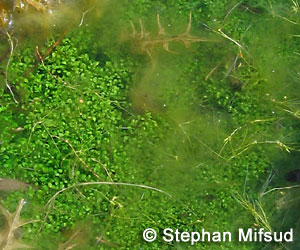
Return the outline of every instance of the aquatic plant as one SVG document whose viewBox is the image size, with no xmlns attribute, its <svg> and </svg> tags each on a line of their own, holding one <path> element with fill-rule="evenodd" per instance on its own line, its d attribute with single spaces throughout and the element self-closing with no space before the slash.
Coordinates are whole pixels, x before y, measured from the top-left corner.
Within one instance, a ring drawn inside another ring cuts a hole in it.
<svg viewBox="0 0 300 250">
<path fill-rule="evenodd" d="M 141 241 L 141 231 L 148 227 L 160 230 L 168 226 L 194 231 L 204 228 L 221 231 L 236 230 L 236 225 L 243 227 L 250 219 L 253 226 L 255 216 L 260 225 L 269 224 L 275 231 L 274 224 L 264 215 L 271 215 L 265 202 L 252 198 L 253 189 L 249 190 L 248 196 L 237 195 L 242 206 L 247 209 L 244 213 L 230 194 L 242 186 L 246 170 L 249 182 L 256 183 L 270 166 L 264 144 L 276 145 L 285 150 L 291 147 L 290 141 L 268 128 L 283 123 L 282 117 L 268 115 L 274 103 L 261 102 L 260 84 L 255 84 L 255 88 L 232 88 L 227 80 L 232 74 L 243 86 L 255 81 L 256 73 L 247 63 L 240 67 L 243 58 L 238 54 L 231 71 L 222 65 L 227 53 L 248 51 L 247 41 L 241 38 L 249 24 L 247 17 L 251 11 L 241 11 L 240 19 L 232 10 L 234 19 L 228 15 L 221 31 L 218 21 L 224 18 L 224 9 L 230 8 L 226 1 L 203 1 L 202 12 L 193 11 L 193 25 L 216 19 L 214 32 L 234 45 L 229 50 L 221 42 L 216 46 L 206 43 L 192 54 L 179 51 L 181 45 L 198 47 L 197 41 L 189 39 L 193 36 L 188 32 L 175 36 L 168 34 L 147 34 L 142 23 L 143 32 L 134 28 L 137 35 L 129 37 L 134 47 L 148 59 L 160 55 L 154 77 L 147 77 L 154 71 L 148 70 L 143 71 L 149 85 L 135 92 L 144 112 L 135 112 L 128 96 L 137 66 L 144 67 L 139 60 L 117 50 L 113 53 L 103 46 L 96 47 L 100 56 L 96 56 L 89 45 L 100 40 L 113 41 L 104 35 L 94 40 L 86 36 L 68 33 L 69 39 L 64 39 L 46 58 L 42 45 L 34 43 L 40 63 L 28 75 L 24 75 L 25 71 L 34 65 L 32 49 L 16 50 L 8 71 L 18 84 L 20 107 L 16 112 L 8 92 L 4 92 L 0 110 L 0 141 L 1 177 L 20 179 L 39 186 L 38 190 L 30 189 L 24 193 L 6 193 L 5 204 L 15 203 L 17 195 L 26 195 L 31 200 L 33 217 L 42 219 L 42 230 L 35 224 L 30 225 L 24 233 L 27 240 L 36 237 L 39 249 L 59 249 L 83 248 L 87 249 L 106 248 L 105 241 L 116 243 L 115 248 L 139 248 L 160 249 L 164 247 L 187 248 L 186 244 L 165 244 L 159 240 L 150 244 Z M 155 5 L 159 1 L 137 0 L 144 12 L 136 12 L 132 5 L 126 6 L 126 23 L 130 9 L 143 20 L 158 9 L 147 10 L 148 5 Z M 168 16 L 171 23 L 182 13 L 187 16 L 193 2 L 198 9 L 197 1 L 170 1 L 167 7 L 173 3 L 182 6 Z M 147 189 L 121 187 L 118 183 L 141 183 L 159 188 L 172 194 L 173 199 Z M 115 34 L 116 20 L 108 15 L 109 23 L 102 20 L 95 22 L 99 31 L 105 26 Z M 208 249 L 216 248 L 237 249 L 235 242 L 218 245 L 204 244 L 199 248 Z M 68 231 L 79 221 L 83 221 L 91 234 L 82 234 L 78 230 Z M 276 105 L 285 109 L 287 114 L 300 118 L 293 106 Z M 164 85 L 156 99 L 151 97 L 151 91 L 158 85 Z M 166 101 L 166 107 L 160 112 L 160 100 Z M 256 248 L 248 245 L 243 247 L 240 243 L 238 247 L 243 249 Z M 239 213 L 239 219 L 232 223 L 232 217 Z M 31 12 L 40 12 L 30 5 Z M 253 30 L 249 28 L 249 34 L 255 37 Z M 157 25 L 163 29 L 158 16 Z M 185 56 L 172 55 L 178 51 Z M 86 241 L 82 243 L 80 237 L 85 237 Z M 87 227 L 86 219 L 92 221 Z M 168 124 L 168 118 L 172 119 L 172 124 Z"/>
<path fill-rule="evenodd" d="M 80 0 L 72 2 L 73 1 L 63 2 L 60 0 L 52 0 L 48 1 L 40 0 L 16 0 L 14 1 L 4 1 L 0 3 L 0 33 L 3 33 L 9 45 L 9 47 L 3 51 L 0 57 L 0 62 L 4 61 L 8 58 L 6 63 L 5 72 L 0 72 L 5 78 L 5 84 L 11 95 L 15 103 L 18 103 L 16 96 L 16 86 L 13 86 L 13 82 L 8 80 L 8 74 L 10 63 L 17 47 L 20 47 L 20 43 L 24 43 L 24 40 L 36 38 L 34 42 L 36 46 L 43 47 L 45 46 L 45 42 L 51 40 L 51 38 L 58 37 L 42 56 L 39 53 L 36 59 L 36 66 L 41 59 L 41 61 L 51 54 L 51 53 L 60 43 L 70 29 L 76 25 L 81 26 L 84 20 L 85 14 L 94 8 L 94 1 L 84 1 Z"/>
<path fill-rule="evenodd" d="M 168 52 L 177 53 L 169 49 L 170 43 L 175 42 L 183 43 L 186 48 L 190 48 L 192 43 L 210 41 L 209 39 L 191 35 L 190 33 L 192 20 L 192 12 L 190 12 L 189 17 L 189 21 L 186 30 L 182 34 L 176 35 L 170 35 L 166 33 L 163 27 L 160 22 L 160 17 L 158 12 L 156 16 L 158 29 L 158 34 L 151 36 L 149 32 L 146 31 L 142 22 L 142 18 L 139 18 L 140 32 L 137 31 L 133 22 L 130 21 L 132 29 L 132 33 L 130 37 L 132 41 L 132 46 L 133 52 L 138 53 L 146 53 L 151 59 L 154 48 L 161 47 Z"/>
<path fill-rule="evenodd" d="M 264 228 L 271 232 L 273 232 L 273 230 L 271 226 L 268 218 L 264 210 L 262 203 L 260 199 L 254 200 L 250 200 L 246 195 L 242 195 L 238 193 L 233 195 L 234 198 L 239 204 L 250 212 L 255 220 L 256 224 L 255 226 L 259 226 Z"/>
</svg>

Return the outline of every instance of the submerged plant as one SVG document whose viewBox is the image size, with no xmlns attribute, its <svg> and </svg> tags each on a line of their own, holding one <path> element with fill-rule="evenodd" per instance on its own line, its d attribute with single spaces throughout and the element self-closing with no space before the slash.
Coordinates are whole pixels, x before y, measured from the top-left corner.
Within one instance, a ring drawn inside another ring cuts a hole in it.
<svg viewBox="0 0 300 250">
<path fill-rule="evenodd" d="M 192 12 L 190 12 L 188 25 L 184 33 L 177 35 L 170 35 L 166 33 L 160 22 L 160 17 L 157 12 L 157 19 L 158 31 L 157 35 L 150 35 L 150 33 L 146 31 L 142 22 L 141 18 L 139 18 L 140 32 L 137 32 L 136 27 L 131 20 L 132 33 L 130 36 L 133 41 L 133 48 L 135 52 L 140 53 L 146 53 L 151 59 L 153 50 L 157 47 L 162 47 L 165 51 L 175 53 L 175 52 L 169 49 L 170 43 L 175 42 L 179 42 L 184 44 L 186 48 L 190 48 L 192 43 L 200 42 L 209 41 L 208 39 L 196 36 L 191 35 L 190 33 L 192 18 Z"/>
<path fill-rule="evenodd" d="M 44 59 L 58 46 L 69 30 L 73 27 L 82 25 L 86 13 L 94 8 L 94 2 L 81 0 L 75 1 L 48 0 L 17 0 L 13 1 L 5 0 L 0 0 L 0 34 L 3 34 L 9 45 L 9 47 L 0 52 L 0 64 L 3 60 L 5 64 L 5 70 L 0 71 L 0 75 L 5 76 L 5 85 L 11 95 L 14 102 L 18 105 L 18 94 L 16 93 L 17 85 L 13 80 L 9 80 L 10 64 L 20 43 L 26 44 L 24 40 L 29 38 L 33 38 L 34 44 L 39 47 L 44 47 L 45 42 L 50 40 L 57 39 L 41 57 L 38 53 L 39 58 L 36 57 L 36 66 L 39 62 L 38 59 Z M 2 39 L 0 35 L 0 43 Z"/>
<path fill-rule="evenodd" d="M 238 193 L 234 195 L 233 194 L 234 199 L 243 207 L 250 212 L 253 217 L 255 220 L 255 225 L 261 226 L 262 227 L 266 229 L 270 232 L 273 232 L 273 230 L 271 226 L 268 218 L 263 207 L 262 203 L 260 199 L 254 200 L 250 200 L 246 195 L 242 195 Z"/>
</svg>

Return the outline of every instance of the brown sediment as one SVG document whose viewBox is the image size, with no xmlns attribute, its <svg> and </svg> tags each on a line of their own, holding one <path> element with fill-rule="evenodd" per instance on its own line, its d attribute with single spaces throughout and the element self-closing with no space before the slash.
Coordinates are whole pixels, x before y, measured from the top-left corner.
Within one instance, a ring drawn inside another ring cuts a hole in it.
<svg viewBox="0 0 300 250">
<path fill-rule="evenodd" d="M 5 178 L 0 178 L 0 192 L 3 191 L 7 192 L 12 191 L 20 191 L 25 190 L 29 188 L 30 184 L 28 184 L 22 181 L 13 179 Z"/>
<path fill-rule="evenodd" d="M 143 114 L 148 111 L 152 112 L 154 114 L 161 114 L 163 111 L 163 105 L 157 101 L 157 100 L 153 95 L 153 94 L 148 92 L 143 86 L 135 86 L 137 87 L 133 87 L 130 94 L 130 98 L 132 103 L 132 110 L 138 114 Z"/>
</svg>

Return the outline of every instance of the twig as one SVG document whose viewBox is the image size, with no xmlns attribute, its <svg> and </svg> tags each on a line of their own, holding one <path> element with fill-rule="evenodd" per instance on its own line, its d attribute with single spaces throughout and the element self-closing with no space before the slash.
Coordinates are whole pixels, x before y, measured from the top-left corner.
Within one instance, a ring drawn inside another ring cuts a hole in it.
<svg viewBox="0 0 300 250">
<path fill-rule="evenodd" d="M 236 4 L 228 11 L 223 20 L 222 25 L 223 27 L 226 18 L 230 15 L 232 11 L 238 7 L 238 6 L 244 1 L 242 0 Z"/>
<path fill-rule="evenodd" d="M 81 232 L 83 230 L 79 229 L 64 243 L 62 244 L 58 247 L 58 250 L 64 250 L 71 249 L 76 246 L 79 244 L 77 243 L 75 243 L 71 245 L 70 244 Z"/>
<path fill-rule="evenodd" d="M 101 162 L 93 158 L 91 158 L 91 160 L 96 162 L 100 164 L 103 168 L 108 176 L 111 182 L 114 182 L 108 170 L 105 165 Z"/>
<path fill-rule="evenodd" d="M 18 104 L 18 101 L 17 101 L 13 92 L 9 84 L 8 83 L 7 74 L 8 76 L 8 70 L 10 63 L 11 59 L 13 55 L 14 48 L 14 44 L 11 36 L 8 31 L 7 33 L 6 31 L 6 35 L 7 35 L 10 47 L 10 49 L 9 58 L 6 66 L 5 75 L 6 75 L 5 80 L 6 86 L 10 92 L 13 99 L 16 104 Z"/>
<path fill-rule="evenodd" d="M 76 151 L 71 143 L 67 140 L 58 136 L 54 136 L 52 137 L 57 138 L 63 141 L 69 145 L 69 146 L 72 150 L 75 155 L 78 159 L 90 173 L 92 173 L 98 180 L 102 180 L 101 179 L 98 174 L 95 173 L 82 158 L 78 155 L 77 151 Z"/>
<path fill-rule="evenodd" d="M 68 29 L 66 29 L 60 36 L 52 45 L 46 52 L 42 58 L 44 60 L 52 51 L 52 50 L 56 48 L 65 36 L 68 31 Z M 39 56 L 41 59 L 40 55 Z"/>
<path fill-rule="evenodd" d="M 248 51 L 238 42 L 232 38 L 230 37 L 221 30 L 221 28 L 219 28 L 217 33 L 222 34 L 220 35 L 229 40 L 238 46 L 242 51 L 246 52 L 247 55 L 248 53 Z"/>
<path fill-rule="evenodd" d="M 66 86 L 72 89 L 76 89 L 75 90 L 77 89 L 74 87 L 73 87 L 65 81 L 60 77 L 58 77 L 50 72 L 47 68 L 44 62 L 44 58 L 41 55 L 39 51 L 39 49 L 37 45 L 36 48 L 36 52 L 39 58 L 40 59 L 42 64 L 44 68 L 48 73 L 50 75 L 55 79 L 58 81 L 61 81 L 64 85 L 68 85 Z"/>
<path fill-rule="evenodd" d="M 56 75 L 52 74 L 46 67 L 44 61 L 44 57 L 40 54 L 38 46 L 36 46 L 36 52 L 43 66 L 48 73 L 58 81 L 59 79 Z M 64 84 L 68 84 L 67 83 L 62 80 Z"/>
<path fill-rule="evenodd" d="M 62 189 L 57 192 L 50 198 L 46 204 L 46 206 L 49 206 L 55 199 L 59 194 L 70 189 L 75 188 L 81 186 L 100 185 L 109 185 L 126 186 L 138 187 L 140 188 L 147 189 L 159 192 L 164 194 L 170 197 L 172 197 L 171 194 L 168 193 L 160 189 L 153 187 L 145 185 L 139 184 L 128 183 L 118 182 L 87 182 L 83 183 L 78 183 L 68 187 Z"/>
<path fill-rule="evenodd" d="M 139 184 L 128 183 L 116 182 L 87 182 L 85 183 L 78 183 L 68 187 L 62 189 L 55 193 L 48 201 L 45 206 L 49 206 L 48 207 L 44 220 L 45 221 L 46 221 L 50 211 L 50 206 L 55 200 L 58 195 L 65 191 L 82 186 L 99 185 L 106 185 L 125 186 L 138 187 L 143 189 L 147 189 L 159 192 L 164 194 L 172 198 L 171 194 L 157 188 L 145 185 Z M 42 224 L 39 230 L 39 232 L 42 228 Z"/>
<path fill-rule="evenodd" d="M 218 63 L 215 67 L 211 69 L 209 73 L 206 75 L 205 80 L 207 81 L 215 70 L 220 66 L 220 63 Z"/>
<path fill-rule="evenodd" d="M 81 20 L 78 26 L 80 27 L 83 23 L 85 15 L 95 7 L 93 5 L 93 7 L 83 12 L 81 19 Z"/>
<path fill-rule="evenodd" d="M 1 249 L 5 250 L 14 249 L 11 247 L 23 248 L 21 249 L 30 248 L 27 245 L 20 243 L 16 240 L 15 233 L 17 229 L 27 224 L 35 222 L 37 222 L 40 220 L 34 220 L 22 222 L 20 220 L 20 214 L 25 203 L 26 203 L 24 199 L 22 198 L 19 202 L 16 211 L 13 213 L 11 213 L 0 204 L 0 209 L 2 212 L 6 220 L 7 226 L 8 224 L 8 230 L 6 234 L 5 232 L 5 236 L 0 238 L 0 243 Z"/>
<path fill-rule="evenodd" d="M 290 186 L 284 187 L 274 188 L 262 193 L 261 196 L 262 196 L 271 192 L 279 190 L 286 190 L 295 188 L 299 188 L 300 186 L 300 185 L 292 185 L 294 186 Z"/>
</svg>

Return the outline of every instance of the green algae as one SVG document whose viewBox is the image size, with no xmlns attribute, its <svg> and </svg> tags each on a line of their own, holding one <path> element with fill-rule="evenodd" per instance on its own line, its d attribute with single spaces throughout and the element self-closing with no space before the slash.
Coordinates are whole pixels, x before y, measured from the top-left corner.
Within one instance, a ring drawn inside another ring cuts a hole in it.
<svg viewBox="0 0 300 250">
<path fill-rule="evenodd" d="M 173 227 L 183 231 L 228 231 L 235 233 L 239 227 L 245 228 L 263 226 L 256 216 L 261 210 L 244 209 L 235 197 L 242 197 L 247 204 L 261 204 L 273 230 L 286 230 L 293 226 L 298 233 L 297 189 L 276 190 L 266 193 L 276 187 L 291 186 L 284 179 L 284 174 L 297 167 L 299 132 L 297 63 L 298 25 L 286 21 L 282 16 L 297 22 L 297 16 L 288 10 L 294 5 L 282 5 L 276 2 L 261 4 L 257 2 L 215 1 L 190 2 L 130 1 L 123 3 L 101 1 L 103 9 L 95 9 L 86 14 L 82 25 L 74 28 L 43 62 L 35 66 L 35 49 L 32 43 L 24 43 L 16 53 L 9 68 L 9 78 L 16 86 L 14 90 L 18 95 L 19 107 L 12 102 L 9 92 L 4 89 L 1 99 L 1 126 L 0 145 L 1 177 L 14 178 L 36 185 L 38 189 L 1 195 L 2 202 L 12 212 L 21 196 L 29 202 L 24 207 L 24 217 L 41 220 L 23 228 L 25 242 L 34 242 L 36 248 L 51 249 L 70 246 L 67 241 L 74 236 L 75 249 L 171 249 L 239 249 L 284 248 L 283 244 L 225 242 L 220 244 L 206 242 L 191 246 L 187 243 L 164 243 L 161 237 L 153 243 L 145 242 L 141 236 L 144 229 L 151 227 L 161 232 L 164 228 Z M 162 190 L 171 195 L 134 187 L 99 185 L 69 189 L 59 194 L 51 207 L 46 204 L 56 192 L 78 183 L 98 181 L 142 184 Z M 186 30 L 191 10 L 191 36 L 208 38 L 212 41 L 192 43 L 189 49 L 176 40 Z M 140 36 L 139 17 L 150 37 L 124 39 L 132 34 L 131 20 Z M 156 13 L 160 13 L 160 22 L 167 35 L 159 37 Z M 152 42 L 151 56 L 140 48 L 144 41 Z M 86 239 L 77 238 L 77 228 L 83 231 Z M 167 49 L 163 47 L 168 38 L 174 38 Z M 267 181 L 272 168 L 276 177 Z M 41 49 L 44 54 L 52 43 Z M 287 247 L 297 248 L 297 241 Z M 156 39 L 161 39 L 159 43 L 152 43 Z M 25 129 L 16 133 L 19 127 Z"/>
</svg>

